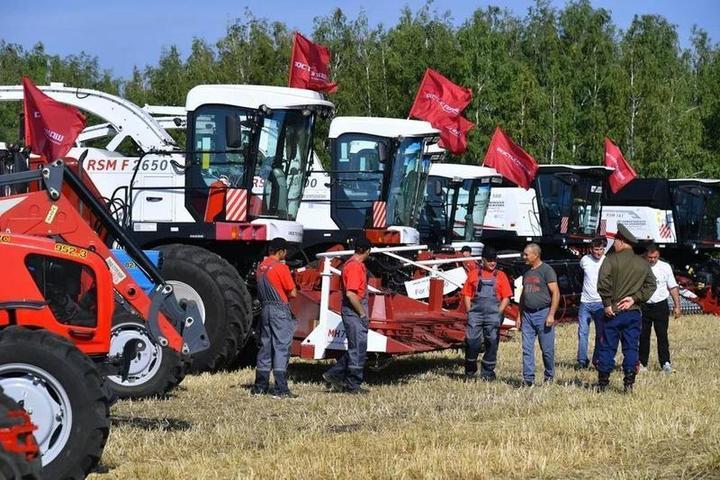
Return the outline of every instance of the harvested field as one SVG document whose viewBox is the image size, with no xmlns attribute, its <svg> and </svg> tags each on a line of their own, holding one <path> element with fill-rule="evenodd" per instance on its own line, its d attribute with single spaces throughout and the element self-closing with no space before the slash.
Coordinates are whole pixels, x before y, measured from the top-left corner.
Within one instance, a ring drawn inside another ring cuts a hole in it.
<svg viewBox="0 0 720 480">
<path fill-rule="evenodd" d="M 291 385 L 302 398 L 284 401 L 249 396 L 248 387 L 255 375 L 252 370 L 187 378 L 170 399 L 120 403 L 113 407 L 113 428 L 102 461 L 101 472 L 90 477 L 95 480 L 128 479 L 362 478 L 720 478 L 720 318 L 694 315 L 671 322 L 670 340 L 675 373 L 666 376 L 659 370 L 654 349 L 651 355 L 651 371 L 639 375 L 634 394 L 622 395 L 622 372 L 616 372 L 611 379 L 612 391 L 600 395 L 588 387 L 595 381 L 595 371 L 575 371 L 576 325 L 563 326 L 558 329 L 556 385 L 520 388 L 520 341 L 505 342 L 500 349 L 497 383 L 462 383 L 462 353 L 455 351 L 398 359 L 381 372 L 368 374 L 369 396 L 326 393 L 319 377 L 330 362 L 291 362 Z"/>
</svg>

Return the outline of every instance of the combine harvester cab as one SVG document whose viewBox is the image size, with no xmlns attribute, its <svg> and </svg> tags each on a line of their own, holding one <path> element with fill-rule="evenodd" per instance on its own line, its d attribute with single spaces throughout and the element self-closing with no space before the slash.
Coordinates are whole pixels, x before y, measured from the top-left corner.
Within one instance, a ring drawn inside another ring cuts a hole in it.
<svg viewBox="0 0 720 480">
<path fill-rule="evenodd" d="M 482 238 L 483 228 L 490 201 L 491 186 L 502 184 L 502 178 L 494 169 L 472 165 L 433 163 L 430 169 L 425 199 L 425 207 L 419 226 L 421 242 L 440 248 L 458 250 L 465 246 L 470 246 L 473 255 L 480 255 L 483 247 Z"/>
<path fill-rule="evenodd" d="M 561 293 L 561 301 L 558 317 L 564 320 L 576 320 L 583 280 L 583 273 L 579 266 L 580 257 L 586 253 L 593 238 L 605 235 L 605 230 L 601 222 L 602 209 L 607 193 L 607 180 L 612 169 L 601 166 L 541 165 L 532 186 L 528 191 L 507 182 L 492 187 L 490 202 L 483 227 L 483 239 L 485 243 L 494 246 L 500 253 L 520 253 L 527 243 L 534 242 L 541 246 L 543 261 L 555 268 Z M 521 260 L 501 262 L 506 272 L 515 278 L 515 300 L 519 299 L 521 291 L 520 277 L 527 268 Z"/>
<path fill-rule="evenodd" d="M 124 99 L 93 90 L 72 88 L 54 84 L 40 89 L 49 96 L 98 116 L 105 122 L 86 129 L 79 140 L 110 138 L 105 149 L 90 149 L 82 165 L 117 218 L 143 248 L 162 251 L 161 273 L 173 287 L 177 298 L 197 303 L 212 346 L 192 359 L 195 371 L 213 370 L 234 365 L 240 352 L 247 343 L 253 326 L 253 303 L 251 295 L 254 268 L 272 237 L 283 237 L 299 249 L 303 238 L 302 226 L 296 219 L 311 159 L 313 134 L 317 119 L 332 114 L 333 104 L 316 92 L 294 88 L 244 85 L 200 85 L 188 92 L 185 107 L 139 107 Z M 165 129 L 186 127 L 186 149 L 182 151 Z M 22 100 L 22 87 L 0 87 L 0 100 Z M 118 150 L 130 140 L 142 153 L 139 157 L 128 157 Z M 77 157 L 85 148 L 69 152 Z"/>
<path fill-rule="evenodd" d="M 720 250 L 720 180 L 704 179 L 674 179 L 650 178 L 646 179 L 635 179 L 619 192 L 608 199 L 603 209 L 603 221 L 607 226 L 608 235 L 613 236 L 617 228 L 617 223 L 624 223 L 640 241 L 656 243 L 661 249 L 663 258 L 672 265 L 681 288 L 682 304 L 683 311 L 687 313 L 697 313 L 701 310 L 708 313 L 720 314 L 720 264 L 714 255 Z"/>
<path fill-rule="evenodd" d="M 331 168 L 326 172 L 316 159 L 304 196 L 298 219 L 304 226 L 304 249 L 310 256 L 333 247 L 346 244 L 347 240 L 363 233 L 375 246 L 418 245 L 420 235 L 415 227 L 421 211 L 430 162 L 423 154 L 426 146 L 438 142 L 440 132 L 424 121 L 373 117 L 336 117 L 331 124 L 329 134 L 331 158 Z"/>
</svg>

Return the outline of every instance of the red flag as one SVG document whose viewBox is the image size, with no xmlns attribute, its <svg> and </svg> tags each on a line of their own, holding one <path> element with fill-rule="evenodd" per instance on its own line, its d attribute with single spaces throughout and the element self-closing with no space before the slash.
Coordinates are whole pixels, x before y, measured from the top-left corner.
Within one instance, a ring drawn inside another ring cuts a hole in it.
<svg viewBox="0 0 720 480">
<path fill-rule="evenodd" d="M 472 90 L 456 85 L 438 72 L 428 68 L 425 73 L 417 93 L 409 115 L 413 117 L 428 121 L 435 126 L 435 122 L 446 117 L 459 117 L 472 99 Z"/>
<path fill-rule="evenodd" d="M 452 118 L 446 118 L 433 125 L 441 131 L 439 146 L 448 150 L 455 155 L 463 154 L 467 149 L 467 133 L 476 125 L 462 116 Z"/>
<path fill-rule="evenodd" d="M 337 83 L 331 82 L 329 74 L 330 52 L 327 47 L 311 42 L 299 33 L 295 32 L 293 43 L 290 66 L 289 85 L 291 87 L 304 88 L 317 91 L 332 93 L 337 90 Z"/>
<path fill-rule="evenodd" d="M 520 147 L 513 143 L 511 139 L 497 126 L 487 151 L 483 164 L 488 167 L 495 168 L 501 175 L 527 190 L 529 188 L 537 173 L 538 166 L 534 158 Z"/>
<path fill-rule="evenodd" d="M 63 157 L 73 146 L 77 137 L 86 125 L 84 115 L 74 107 L 61 103 L 49 97 L 36 87 L 28 77 L 23 77 L 25 142 L 31 149 L 33 153 L 44 156 L 48 162 Z"/>
<path fill-rule="evenodd" d="M 621 151 L 607 136 L 604 143 L 605 147 L 604 161 L 604 165 L 608 167 L 614 168 L 614 172 L 609 176 L 609 182 L 612 193 L 616 193 L 637 177 L 636 173 L 625 159 Z"/>
</svg>

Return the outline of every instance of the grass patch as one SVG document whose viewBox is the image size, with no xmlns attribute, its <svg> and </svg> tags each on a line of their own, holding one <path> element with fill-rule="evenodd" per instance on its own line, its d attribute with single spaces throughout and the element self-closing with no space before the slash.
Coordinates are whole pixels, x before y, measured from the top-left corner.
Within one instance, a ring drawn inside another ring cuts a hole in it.
<svg viewBox="0 0 720 480">
<path fill-rule="evenodd" d="M 575 371 L 576 325 L 560 326 L 557 333 L 555 385 L 519 388 L 521 357 L 520 338 L 500 345 L 497 383 L 462 383 L 462 352 L 450 351 L 397 359 L 381 372 L 368 373 L 369 396 L 353 396 L 326 392 L 319 376 L 332 362 L 291 361 L 291 388 L 302 397 L 291 401 L 250 397 L 248 388 L 255 375 L 250 369 L 229 373 L 188 377 L 168 400 L 121 401 L 112 408 L 113 426 L 102 460 L 105 473 L 91 475 L 90 479 L 170 479 L 403 478 L 720 478 L 720 356 L 720 319 L 708 316 L 693 316 L 671 321 L 670 336 L 674 374 L 660 373 L 653 340 L 650 371 L 639 375 L 634 394 L 622 395 L 622 371 L 611 375 L 611 391 L 599 395 L 588 387 L 597 379 L 594 371 Z M 536 378 L 542 379 L 540 354 Z"/>
</svg>

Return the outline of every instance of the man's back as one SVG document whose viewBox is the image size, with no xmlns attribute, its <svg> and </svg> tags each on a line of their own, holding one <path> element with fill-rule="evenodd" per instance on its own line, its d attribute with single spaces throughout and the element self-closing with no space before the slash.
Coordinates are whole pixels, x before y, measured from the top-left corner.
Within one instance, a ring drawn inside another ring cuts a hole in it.
<svg viewBox="0 0 720 480">
<path fill-rule="evenodd" d="M 652 295 L 656 288 L 656 281 L 648 263 L 642 258 L 638 256 L 629 248 L 620 252 L 609 254 L 601 266 L 598 281 L 598 292 L 601 297 L 605 307 L 612 306 L 616 311 L 618 301 L 626 297 L 630 297 L 634 300 L 634 304 L 630 309 L 639 311 L 639 304 L 647 301 Z"/>
</svg>

